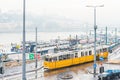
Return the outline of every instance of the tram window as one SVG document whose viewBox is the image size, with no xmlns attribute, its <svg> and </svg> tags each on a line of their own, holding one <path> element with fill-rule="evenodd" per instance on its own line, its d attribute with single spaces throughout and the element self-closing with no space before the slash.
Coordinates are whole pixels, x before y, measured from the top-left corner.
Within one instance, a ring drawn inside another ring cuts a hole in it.
<svg viewBox="0 0 120 80">
<path fill-rule="evenodd" d="M 81 56 L 84 56 L 84 54 L 85 53 L 81 52 Z"/>
<path fill-rule="evenodd" d="M 74 54 L 71 54 L 71 58 L 74 58 Z"/>
<path fill-rule="evenodd" d="M 78 57 L 78 53 L 75 53 L 75 57 Z"/>
<path fill-rule="evenodd" d="M 107 48 L 105 48 L 104 47 L 103 52 L 106 52 L 107 50 Z"/>
<path fill-rule="evenodd" d="M 50 63 L 52 60 L 50 57 L 49 59 Z"/>
<path fill-rule="evenodd" d="M 70 54 L 67 54 L 67 59 L 70 59 Z"/>
<path fill-rule="evenodd" d="M 67 59 L 67 55 L 63 55 L 63 60 Z"/>
<path fill-rule="evenodd" d="M 45 61 L 49 61 L 49 59 L 47 58 L 45 58 Z"/>
<path fill-rule="evenodd" d="M 104 49 L 107 51 L 107 48 Z"/>
<path fill-rule="evenodd" d="M 63 55 L 59 56 L 59 60 L 62 60 L 62 56 Z"/>
<path fill-rule="evenodd" d="M 92 51 L 89 51 L 89 55 L 92 55 Z"/>
<path fill-rule="evenodd" d="M 53 61 L 57 61 L 57 57 L 53 57 Z"/>
<path fill-rule="evenodd" d="M 107 48 L 105 48 L 105 53 L 107 50 Z"/>
<path fill-rule="evenodd" d="M 86 57 L 87 55 L 87 50 L 85 53 Z"/>
<path fill-rule="evenodd" d="M 102 49 L 100 49 L 100 54 L 102 51 Z"/>
<path fill-rule="evenodd" d="M 104 48 L 103 51 L 104 53 Z"/>
</svg>

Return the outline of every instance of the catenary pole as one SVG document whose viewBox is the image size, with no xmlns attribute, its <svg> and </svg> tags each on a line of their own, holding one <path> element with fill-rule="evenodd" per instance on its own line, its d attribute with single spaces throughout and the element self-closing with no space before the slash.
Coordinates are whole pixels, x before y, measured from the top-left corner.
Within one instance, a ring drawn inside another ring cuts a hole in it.
<svg viewBox="0 0 120 80">
<path fill-rule="evenodd" d="M 36 75 L 35 77 L 37 80 L 37 64 L 38 60 L 37 49 L 37 27 L 35 28 L 36 32 L 36 36 L 35 41 L 36 39 L 36 48 L 35 49 L 36 57 L 35 61 L 36 59 L 35 63 L 36 72 L 35 70 Z"/>
<path fill-rule="evenodd" d="M 23 59 L 22 66 L 22 80 L 26 80 L 26 60 L 25 47 L 25 0 L 23 0 L 23 48 L 22 61 Z"/>
<path fill-rule="evenodd" d="M 101 5 L 93 6 L 89 5 L 86 7 L 90 7 L 94 8 L 94 62 L 93 66 L 94 68 L 93 73 L 94 71 L 94 77 L 96 77 L 96 66 L 97 68 L 96 61 L 96 33 L 97 35 L 96 31 L 97 27 L 96 22 L 96 8 L 99 7 L 103 7 L 105 5 Z"/>
</svg>

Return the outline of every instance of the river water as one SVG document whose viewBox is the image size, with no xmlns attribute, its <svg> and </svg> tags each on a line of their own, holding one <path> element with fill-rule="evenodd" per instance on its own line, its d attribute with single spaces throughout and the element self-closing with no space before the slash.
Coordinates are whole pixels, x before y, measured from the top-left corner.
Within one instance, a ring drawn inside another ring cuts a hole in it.
<svg viewBox="0 0 120 80">
<path fill-rule="evenodd" d="M 38 32 L 38 41 L 44 40 L 45 41 L 51 40 L 54 39 L 58 39 L 58 37 L 61 39 L 65 39 L 69 37 L 70 34 L 73 38 L 74 37 L 77 35 L 80 36 L 84 33 L 80 32 Z M 22 35 L 24 34 L 20 33 L 0 33 L 1 38 L 0 43 L 1 44 L 5 43 L 18 42 L 22 41 Z M 32 41 L 30 40 L 35 41 L 35 32 L 26 32 L 26 41 Z"/>
<path fill-rule="evenodd" d="M 84 33 L 82 32 L 38 32 L 38 37 L 37 35 L 38 41 L 50 41 L 51 40 L 60 38 L 61 39 L 68 39 L 70 34 L 72 38 L 75 38 L 76 35 L 80 36 Z M 0 42 L 0 48 L 3 47 L 5 48 L 10 47 L 11 43 L 15 43 L 20 44 L 23 38 L 22 37 L 23 33 L 22 35 L 22 31 L 21 33 L 16 33 L 12 32 L 14 33 L 0 33 L 0 39 L 1 37 Z M 35 41 L 35 32 L 26 32 L 26 41 Z"/>
</svg>

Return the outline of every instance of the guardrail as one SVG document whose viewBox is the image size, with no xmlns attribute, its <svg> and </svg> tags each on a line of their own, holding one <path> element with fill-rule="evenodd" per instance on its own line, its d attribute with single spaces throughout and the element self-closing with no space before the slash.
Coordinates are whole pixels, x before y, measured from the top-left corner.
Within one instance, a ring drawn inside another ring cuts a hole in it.
<svg viewBox="0 0 120 80">
<path fill-rule="evenodd" d="M 36 74 L 35 73 L 36 70 L 27 71 L 26 74 L 26 76 L 27 80 L 34 80 L 40 79 L 44 80 L 44 73 L 43 75 L 44 71 L 42 68 L 43 68 L 43 66 L 37 69 L 37 76 L 38 74 L 37 79 L 35 77 Z M 22 80 L 22 73 L 14 73 L 16 74 L 6 75 L 1 77 L 0 80 L 3 80 L 4 77 L 4 80 Z"/>
</svg>

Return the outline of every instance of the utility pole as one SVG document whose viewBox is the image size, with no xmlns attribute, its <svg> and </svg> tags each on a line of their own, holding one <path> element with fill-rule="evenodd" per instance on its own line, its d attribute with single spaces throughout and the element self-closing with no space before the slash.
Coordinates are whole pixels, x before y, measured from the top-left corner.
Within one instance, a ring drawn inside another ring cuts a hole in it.
<svg viewBox="0 0 120 80">
<path fill-rule="evenodd" d="M 69 45 L 71 48 L 71 35 L 69 35 Z"/>
<path fill-rule="evenodd" d="M 100 35 L 100 45 L 101 47 L 102 37 L 102 30 L 101 28 Z"/>
<path fill-rule="evenodd" d="M 106 28 L 106 46 L 107 44 L 107 26 Z"/>
<path fill-rule="evenodd" d="M 115 28 L 115 44 L 117 44 L 117 28 Z"/>
<path fill-rule="evenodd" d="M 22 65 L 22 80 L 26 80 L 26 60 L 25 47 L 25 41 L 26 43 L 25 38 L 25 0 L 23 0 L 23 49 L 22 62 L 23 60 Z"/>
<path fill-rule="evenodd" d="M 94 8 L 94 66 L 93 64 L 94 70 L 94 77 L 96 77 L 96 66 L 97 68 L 96 61 L 96 31 L 97 27 L 96 22 L 96 8 L 99 7 L 104 7 L 104 5 L 92 6 L 91 7 L 90 5 L 86 7 L 90 7 Z"/>
<path fill-rule="evenodd" d="M 78 36 L 76 34 L 76 43 L 78 49 Z"/>
<path fill-rule="evenodd" d="M 36 32 L 36 39 L 35 37 L 36 42 L 36 46 L 35 50 L 36 58 L 35 64 L 36 72 L 35 70 L 36 76 L 35 77 L 37 80 L 37 68 L 38 64 L 37 66 L 38 61 L 37 48 L 37 27 L 35 28 Z"/>
</svg>

